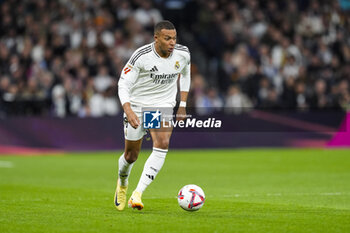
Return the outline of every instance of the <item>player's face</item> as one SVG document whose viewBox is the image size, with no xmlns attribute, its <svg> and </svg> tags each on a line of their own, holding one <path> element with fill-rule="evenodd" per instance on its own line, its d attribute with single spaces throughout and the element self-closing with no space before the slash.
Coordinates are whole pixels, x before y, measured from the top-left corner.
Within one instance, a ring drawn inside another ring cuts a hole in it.
<svg viewBox="0 0 350 233">
<path fill-rule="evenodd" d="M 157 52 L 160 53 L 161 56 L 169 56 L 170 53 L 173 52 L 176 42 L 176 30 L 163 29 L 153 37 L 155 38 Z"/>
</svg>

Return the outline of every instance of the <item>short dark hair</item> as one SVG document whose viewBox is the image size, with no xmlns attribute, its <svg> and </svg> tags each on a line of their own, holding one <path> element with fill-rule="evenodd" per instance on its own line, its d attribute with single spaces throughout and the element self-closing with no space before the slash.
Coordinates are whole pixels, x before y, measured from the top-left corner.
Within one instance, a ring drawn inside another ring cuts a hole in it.
<svg viewBox="0 0 350 233">
<path fill-rule="evenodd" d="M 162 29 L 175 30 L 175 26 L 169 21 L 167 20 L 163 20 L 165 21 L 161 21 L 156 24 L 154 28 L 154 34 L 155 34 L 159 33 Z"/>
</svg>

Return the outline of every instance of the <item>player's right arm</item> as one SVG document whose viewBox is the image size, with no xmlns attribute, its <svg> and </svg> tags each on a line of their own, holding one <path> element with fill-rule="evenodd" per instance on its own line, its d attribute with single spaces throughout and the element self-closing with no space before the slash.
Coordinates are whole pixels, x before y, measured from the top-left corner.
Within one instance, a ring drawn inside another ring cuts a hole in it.
<svg viewBox="0 0 350 233">
<path fill-rule="evenodd" d="M 140 120 L 139 119 L 135 113 L 131 108 L 130 106 L 130 102 L 128 102 L 123 105 L 123 107 L 124 111 L 127 117 L 128 121 L 132 127 L 136 129 L 140 124 Z"/>
<path fill-rule="evenodd" d="M 118 88 L 119 98 L 125 113 L 127 117 L 128 121 L 132 127 L 136 129 L 140 124 L 140 120 L 131 108 L 130 101 L 130 96 L 131 92 L 130 91 L 137 79 L 139 74 L 139 69 L 135 63 L 134 67 L 130 62 L 131 58 L 123 69 L 118 83 Z"/>
</svg>

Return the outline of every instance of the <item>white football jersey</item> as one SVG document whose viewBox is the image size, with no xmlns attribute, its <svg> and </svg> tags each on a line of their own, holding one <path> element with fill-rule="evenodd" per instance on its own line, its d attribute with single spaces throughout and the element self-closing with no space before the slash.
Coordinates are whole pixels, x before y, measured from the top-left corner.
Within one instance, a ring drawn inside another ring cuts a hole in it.
<svg viewBox="0 0 350 233">
<path fill-rule="evenodd" d="M 190 53 L 187 47 L 182 45 L 176 44 L 174 49 L 168 58 L 162 58 L 155 50 L 155 42 L 143 46 L 135 51 L 123 69 L 118 83 L 119 89 L 119 97 L 122 105 L 126 102 L 130 102 L 131 105 L 142 107 L 174 107 L 176 103 L 177 85 L 178 78 L 183 78 L 190 79 Z"/>
</svg>

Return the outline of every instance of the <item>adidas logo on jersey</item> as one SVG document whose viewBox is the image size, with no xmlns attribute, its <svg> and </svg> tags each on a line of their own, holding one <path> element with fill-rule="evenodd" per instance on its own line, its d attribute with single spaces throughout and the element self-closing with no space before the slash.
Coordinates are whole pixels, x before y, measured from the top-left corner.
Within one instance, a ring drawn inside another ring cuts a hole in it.
<svg viewBox="0 0 350 233">
<path fill-rule="evenodd" d="M 150 71 L 150 72 L 154 72 L 158 71 L 157 67 L 155 65 Z"/>
</svg>

